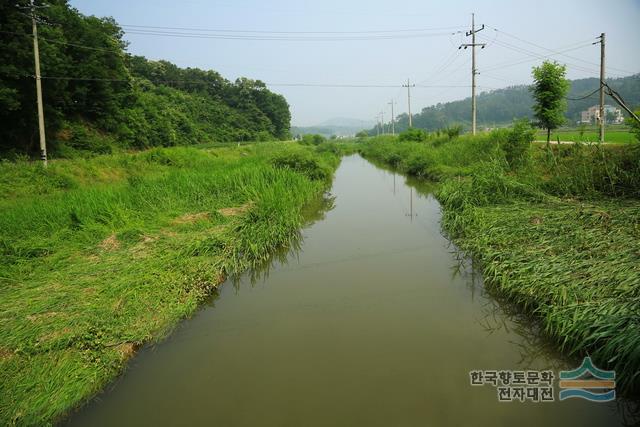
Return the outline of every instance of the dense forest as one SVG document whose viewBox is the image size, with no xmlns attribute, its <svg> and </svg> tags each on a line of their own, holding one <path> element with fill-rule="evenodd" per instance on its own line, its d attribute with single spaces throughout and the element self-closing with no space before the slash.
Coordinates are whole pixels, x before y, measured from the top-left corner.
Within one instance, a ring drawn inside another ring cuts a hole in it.
<svg viewBox="0 0 640 427">
<path fill-rule="evenodd" d="M 478 111 L 477 115 L 479 126 L 494 127 L 512 122 L 514 118 L 533 117 L 532 105 L 533 101 L 528 86 L 517 86 L 480 93 L 477 98 Z M 421 112 L 413 115 L 413 126 L 429 130 L 441 129 L 455 123 L 468 127 L 470 122 L 470 97 L 462 100 L 438 104 L 424 108 Z M 580 112 L 598 103 L 598 94 L 577 101 L 571 98 L 581 98 L 598 88 L 599 83 L 597 78 L 589 78 L 571 81 L 571 85 L 566 116 L 568 124 L 576 122 L 580 116 Z M 607 80 L 608 84 L 614 89 L 619 92 L 628 104 L 635 108 L 640 106 L 640 74 L 627 77 Z M 408 114 L 403 114 L 397 117 L 396 129 L 401 131 L 408 127 Z M 607 96 L 606 103 L 617 106 L 614 101 Z M 375 134 L 375 128 L 368 133 Z"/>
<path fill-rule="evenodd" d="M 285 98 L 268 90 L 263 82 L 244 78 L 231 82 L 216 72 L 190 68 L 182 69 L 167 61 L 153 61 L 127 53 L 122 29 L 113 19 L 82 15 L 65 0 L 48 0 L 48 7 L 37 8 L 42 82 L 47 138 L 50 152 L 59 155 L 72 154 L 79 150 L 110 153 L 115 147 L 136 148 L 190 144 L 213 141 L 281 139 L 289 137 L 290 111 Z M 26 1 L 0 0 L 0 133 L 0 156 L 36 153 L 38 144 L 35 79 L 31 20 Z"/>
</svg>

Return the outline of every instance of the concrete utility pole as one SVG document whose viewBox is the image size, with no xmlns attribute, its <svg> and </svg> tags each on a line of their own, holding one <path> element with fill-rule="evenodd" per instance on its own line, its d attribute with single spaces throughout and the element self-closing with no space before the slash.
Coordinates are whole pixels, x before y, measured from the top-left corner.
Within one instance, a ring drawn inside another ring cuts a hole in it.
<svg viewBox="0 0 640 427">
<path fill-rule="evenodd" d="M 395 135 L 395 123 L 394 106 L 395 102 L 392 98 L 391 102 L 387 103 L 391 105 L 391 125 L 392 135 Z"/>
<path fill-rule="evenodd" d="M 476 68 L 476 46 L 480 46 L 482 49 L 487 45 L 484 43 L 476 43 L 475 34 L 480 31 L 484 29 L 484 24 L 477 31 L 475 28 L 475 15 L 476 14 L 472 13 L 472 22 L 471 31 L 466 32 L 466 36 L 472 36 L 472 43 L 468 44 L 463 44 L 459 46 L 459 49 L 463 48 L 466 49 L 471 46 L 472 50 L 472 96 L 471 94 L 472 102 L 472 134 L 475 135 L 476 133 L 476 115 L 477 111 L 476 102 L 476 75 L 478 74 Z"/>
<path fill-rule="evenodd" d="M 34 0 L 31 0 L 30 3 L 32 22 L 34 53 L 37 100 L 38 121 L 39 127 L 40 157 L 45 167 L 47 166 L 47 157 L 46 144 L 44 118 L 42 92 L 39 55 L 38 36 Z"/>
<path fill-rule="evenodd" d="M 410 89 L 411 87 L 415 87 L 415 84 L 411 85 L 410 82 L 409 77 L 407 80 L 407 84 L 405 85 L 403 84 L 402 86 L 407 88 L 408 98 L 408 118 L 409 128 L 413 127 L 412 126 L 411 102 Z"/>
<path fill-rule="evenodd" d="M 382 132 L 383 136 L 385 134 L 384 119 L 384 113 L 382 110 L 380 113 L 380 119 L 382 128 Z"/>
<path fill-rule="evenodd" d="M 600 38 L 601 51 L 600 72 L 600 128 L 599 137 L 600 143 L 604 143 L 605 129 L 606 118 L 605 109 L 605 93 L 604 89 L 605 75 L 605 33 L 601 33 Z"/>
</svg>

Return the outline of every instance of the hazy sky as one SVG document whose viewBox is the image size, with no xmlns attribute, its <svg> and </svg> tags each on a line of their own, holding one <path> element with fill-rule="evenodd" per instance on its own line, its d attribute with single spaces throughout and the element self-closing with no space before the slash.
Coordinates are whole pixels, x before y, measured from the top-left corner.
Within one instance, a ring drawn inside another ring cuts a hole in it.
<svg viewBox="0 0 640 427">
<path fill-rule="evenodd" d="M 620 0 L 605 2 L 588 0 L 470 1 L 364 0 L 350 1 L 234 0 L 230 1 L 122 0 L 71 0 L 71 4 L 84 14 L 113 17 L 122 25 L 136 25 L 186 28 L 173 32 L 194 33 L 188 29 L 239 30 L 270 32 L 324 32 L 316 34 L 287 34 L 255 33 L 260 37 L 299 37 L 307 40 L 239 40 L 133 34 L 129 32 L 125 37 L 130 43 L 129 51 L 153 59 L 165 59 L 184 67 L 189 66 L 216 70 L 229 80 L 244 76 L 272 83 L 295 83 L 399 86 L 409 78 L 414 82 L 437 87 L 415 88 L 412 92 L 412 111 L 440 102 L 464 98 L 471 92 L 469 87 L 447 88 L 442 86 L 465 86 L 470 84 L 470 50 L 458 50 L 459 43 L 471 41 L 458 32 L 469 29 L 472 11 L 476 13 L 476 25 L 486 24 L 477 42 L 487 42 L 487 48 L 478 51 L 478 85 L 484 90 L 531 82 L 531 66 L 542 61 L 530 55 L 549 56 L 568 65 L 568 78 L 598 77 L 599 47 L 589 45 L 602 32 L 606 33 L 608 78 L 640 72 L 640 52 L 637 47 L 640 37 L 640 0 Z M 392 97 L 397 103 L 396 114 L 407 110 L 406 90 L 399 87 L 365 88 L 287 87 L 272 86 L 273 91 L 283 94 L 291 105 L 294 125 L 313 125 L 337 116 L 370 120 L 383 109 L 388 119 Z M 326 40 L 328 38 L 365 38 L 358 40 Z M 553 55 L 559 49 L 572 57 Z M 424 32 L 408 31 L 415 29 L 438 29 Z M 340 34 L 336 32 L 363 32 L 356 34 Z M 325 40 L 309 40 L 310 36 Z"/>
</svg>

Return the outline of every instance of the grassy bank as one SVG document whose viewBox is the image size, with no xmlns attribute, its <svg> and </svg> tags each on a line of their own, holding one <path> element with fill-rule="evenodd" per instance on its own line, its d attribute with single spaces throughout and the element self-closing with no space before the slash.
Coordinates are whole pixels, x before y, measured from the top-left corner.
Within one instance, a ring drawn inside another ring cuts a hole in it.
<svg viewBox="0 0 640 427">
<path fill-rule="evenodd" d="M 0 163 L 0 220 L 2 261 L 0 270 L 0 424 L 47 424 L 56 420 L 100 390 L 123 370 L 126 361 L 142 343 L 164 338 L 180 319 L 190 315 L 227 274 L 238 272 L 266 259 L 273 250 L 294 240 L 303 221 L 302 208 L 321 197 L 339 160 L 333 153 L 294 144 L 274 144 L 204 150 L 189 148 L 156 149 L 139 153 L 95 157 L 89 160 L 55 162 L 47 169 L 28 163 Z"/>
<path fill-rule="evenodd" d="M 640 153 L 635 146 L 600 147 L 586 145 L 541 147 L 516 142 L 521 136 L 508 129 L 474 137 L 466 136 L 451 139 L 431 138 L 421 142 L 401 142 L 390 138 L 369 140 L 361 145 L 361 151 L 366 157 L 389 164 L 410 175 L 443 181 L 437 195 L 444 208 L 443 227 L 461 248 L 475 258 L 482 267 L 486 285 L 539 319 L 545 332 L 568 355 L 578 357 L 588 354 L 602 367 L 617 370 L 618 391 L 630 395 L 640 392 L 640 242 Z"/>
</svg>

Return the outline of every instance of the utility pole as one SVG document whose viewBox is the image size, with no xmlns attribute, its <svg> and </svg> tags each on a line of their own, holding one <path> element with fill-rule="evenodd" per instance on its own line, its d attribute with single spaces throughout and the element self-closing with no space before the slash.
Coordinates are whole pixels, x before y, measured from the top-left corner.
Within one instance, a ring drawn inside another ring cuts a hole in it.
<svg viewBox="0 0 640 427">
<path fill-rule="evenodd" d="M 475 28 L 475 15 L 476 14 L 472 13 L 472 25 L 470 31 L 466 32 L 466 36 L 472 36 L 472 43 L 468 44 L 463 44 L 459 46 L 459 49 L 463 48 L 466 49 L 471 46 L 472 50 L 472 96 L 471 94 L 472 102 L 472 134 L 475 135 L 476 133 L 476 115 L 477 111 L 476 102 L 476 75 L 478 74 L 476 68 L 476 46 L 481 46 L 482 50 L 487 45 L 484 43 L 476 43 L 476 39 L 475 34 L 480 31 L 484 29 L 484 24 L 477 31 Z"/>
<path fill-rule="evenodd" d="M 385 134 L 384 119 L 384 113 L 382 110 L 380 113 L 380 117 L 382 129 L 382 133 L 383 135 Z"/>
<path fill-rule="evenodd" d="M 38 119 L 39 129 L 40 157 L 45 167 L 47 166 L 47 157 L 46 144 L 44 120 L 43 104 L 40 69 L 39 52 L 37 27 L 34 0 L 31 0 L 30 3 L 32 23 L 33 39 L 34 53 L 36 86 Z"/>
<path fill-rule="evenodd" d="M 408 118 L 409 128 L 413 127 L 412 126 L 411 102 L 410 89 L 411 87 L 415 87 L 415 84 L 411 85 L 410 82 L 409 77 L 407 80 L 407 84 L 405 85 L 403 84 L 402 86 L 407 88 L 408 100 Z"/>
<path fill-rule="evenodd" d="M 600 143 L 604 143 L 606 117 L 605 112 L 605 91 L 604 93 L 605 85 L 604 87 L 605 81 L 605 33 L 601 33 L 599 42 L 601 46 L 600 74 L 600 126 L 599 139 Z"/>
<path fill-rule="evenodd" d="M 392 99 L 389 103 L 391 106 L 391 123 L 392 135 L 395 135 L 395 122 L 394 107 L 395 101 Z"/>
</svg>

